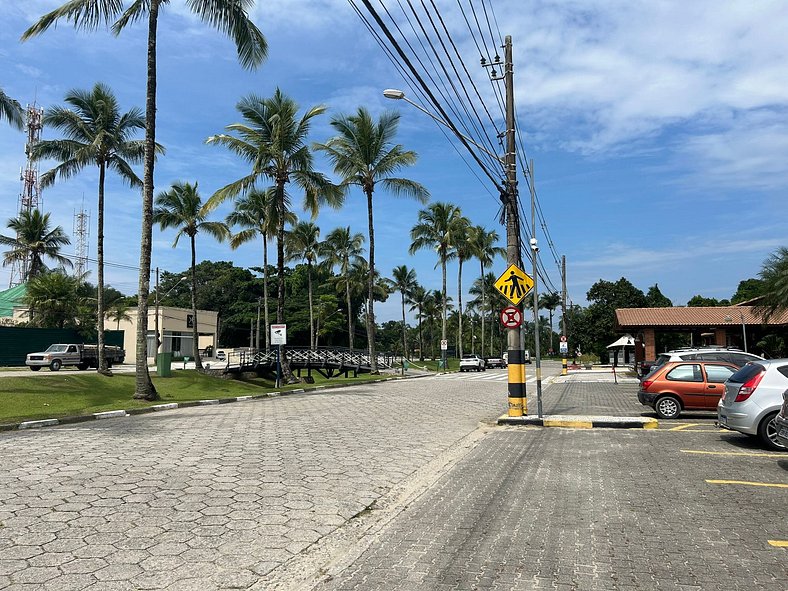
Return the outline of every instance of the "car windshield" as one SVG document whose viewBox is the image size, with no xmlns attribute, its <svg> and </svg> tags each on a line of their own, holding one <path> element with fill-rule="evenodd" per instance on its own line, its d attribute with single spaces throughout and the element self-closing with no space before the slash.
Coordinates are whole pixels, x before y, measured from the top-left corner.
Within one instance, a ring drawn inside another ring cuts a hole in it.
<svg viewBox="0 0 788 591">
<path fill-rule="evenodd" d="M 67 345 L 63 344 L 53 344 L 55 345 L 50 345 L 46 350 L 45 352 L 50 353 L 63 353 L 67 351 Z"/>
</svg>

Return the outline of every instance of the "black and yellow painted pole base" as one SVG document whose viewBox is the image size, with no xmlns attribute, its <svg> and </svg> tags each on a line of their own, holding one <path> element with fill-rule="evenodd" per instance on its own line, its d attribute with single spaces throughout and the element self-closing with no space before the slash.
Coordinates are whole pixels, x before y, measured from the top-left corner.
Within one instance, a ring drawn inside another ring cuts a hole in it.
<svg viewBox="0 0 788 591">
<path fill-rule="evenodd" d="M 567 374 L 567 358 L 563 358 L 562 361 L 562 376 L 566 376 Z"/>
<path fill-rule="evenodd" d="M 525 361 L 524 350 L 510 350 L 508 352 L 508 416 L 513 417 L 517 417 L 527 415 L 527 402 L 525 382 L 526 382 Z"/>
</svg>

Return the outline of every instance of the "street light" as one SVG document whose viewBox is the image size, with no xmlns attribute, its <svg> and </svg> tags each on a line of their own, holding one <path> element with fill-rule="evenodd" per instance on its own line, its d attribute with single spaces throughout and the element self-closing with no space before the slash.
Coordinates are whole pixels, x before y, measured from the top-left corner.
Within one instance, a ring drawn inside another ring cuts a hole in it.
<svg viewBox="0 0 788 591">
<path fill-rule="evenodd" d="M 438 123 L 451 130 L 454 134 L 465 142 L 471 144 L 501 164 L 506 165 L 505 160 L 485 148 L 472 139 L 462 134 L 452 125 L 437 116 L 417 103 L 408 98 L 402 90 L 394 89 L 385 89 L 383 92 L 384 97 L 393 100 L 403 100 L 430 117 Z"/>
<path fill-rule="evenodd" d="M 746 328 L 744 316 L 742 310 L 739 311 L 741 322 L 743 339 L 744 349 L 745 352 L 748 352 L 747 345 L 746 332 Z M 727 322 L 732 322 L 733 318 L 729 315 L 726 315 L 725 320 Z"/>
</svg>

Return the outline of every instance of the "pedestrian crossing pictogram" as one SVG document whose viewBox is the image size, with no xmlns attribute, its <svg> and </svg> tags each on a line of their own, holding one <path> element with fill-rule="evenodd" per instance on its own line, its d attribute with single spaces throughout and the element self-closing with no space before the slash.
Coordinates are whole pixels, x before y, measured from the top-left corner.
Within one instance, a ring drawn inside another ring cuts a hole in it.
<svg viewBox="0 0 788 591">
<path fill-rule="evenodd" d="M 534 284 L 533 279 L 513 263 L 497 280 L 494 285 L 499 292 L 508 300 L 515 305 L 519 304 L 530 291 Z"/>
</svg>

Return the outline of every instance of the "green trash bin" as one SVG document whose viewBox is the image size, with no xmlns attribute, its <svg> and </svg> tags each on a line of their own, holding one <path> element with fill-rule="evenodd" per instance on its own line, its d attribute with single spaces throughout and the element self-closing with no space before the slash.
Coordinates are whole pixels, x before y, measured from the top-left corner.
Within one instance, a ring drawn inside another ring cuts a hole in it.
<svg viewBox="0 0 788 591">
<path fill-rule="evenodd" d="M 171 377 L 172 373 L 171 365 L 172 363 L 172 352 L 161 352 L 157 354 L 156 363 L 156 372 L 159 377 Z"/>
</svg>

